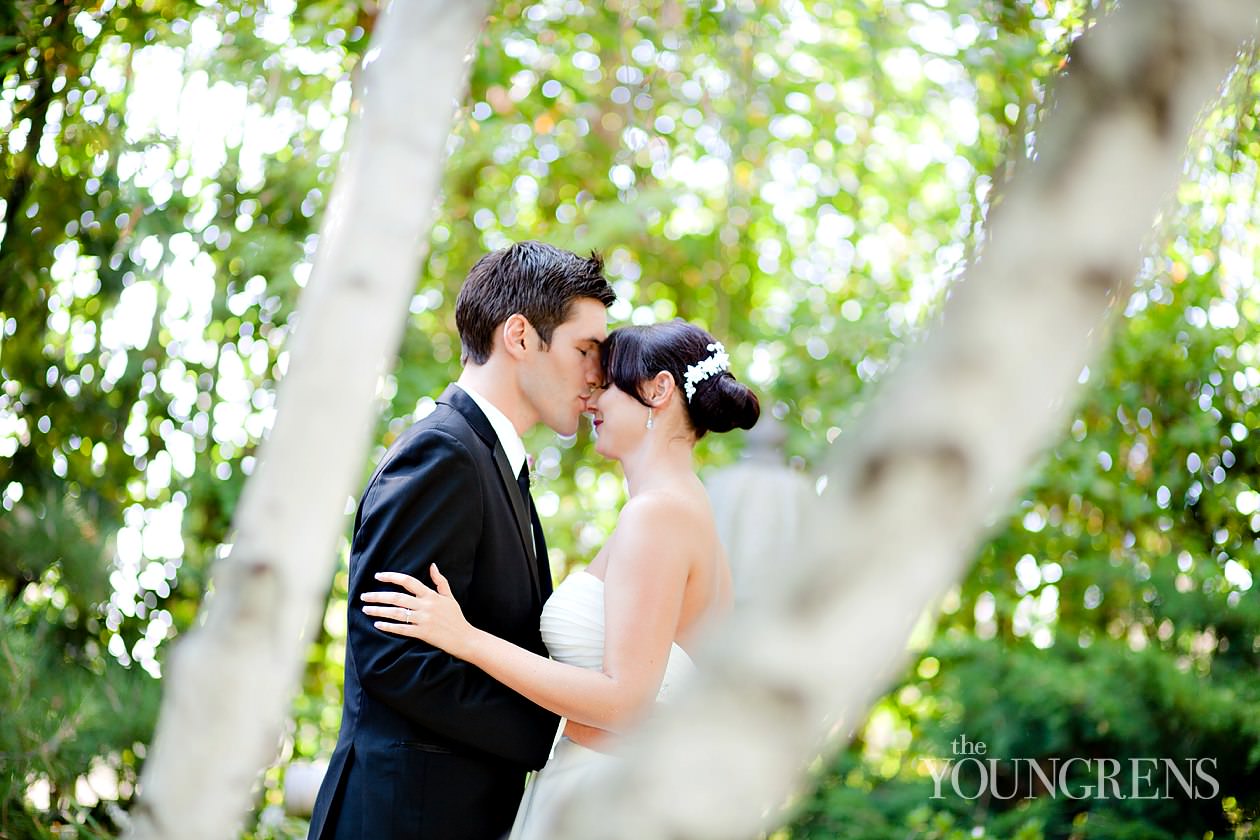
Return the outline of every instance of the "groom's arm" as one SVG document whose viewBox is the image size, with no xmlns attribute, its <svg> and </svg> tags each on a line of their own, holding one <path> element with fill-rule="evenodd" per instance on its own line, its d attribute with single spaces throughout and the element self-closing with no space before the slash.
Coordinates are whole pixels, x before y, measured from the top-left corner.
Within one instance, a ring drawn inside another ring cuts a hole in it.
<svg viewBox="0 0 1260 840">
<path fill-rule="evenodd" d="M 360 594 L 383 587 L 372 575 L 381 571 L 403 572 L 427 581 L 429 565 L 438 562 L 458 598 L 468 594 L 484 514 L 480 482 L 472 456 L 459 440 L 439 430 L 428 429 L 390 458 L 365 494 L 352 552 L 348 615 L 348 633 L 363 690 L 425 728 L 444 737 L 530 767 L 539 767 L 547 758 L 559 718 L 488 677 L 483 671 L 427 644 L 379 631 L 361 610 Z"/>
</svg>

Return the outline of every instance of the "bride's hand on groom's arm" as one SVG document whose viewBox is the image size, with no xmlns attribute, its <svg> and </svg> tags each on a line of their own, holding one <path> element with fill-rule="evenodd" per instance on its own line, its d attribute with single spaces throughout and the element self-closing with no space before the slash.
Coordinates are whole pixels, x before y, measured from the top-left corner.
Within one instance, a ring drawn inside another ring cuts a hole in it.
<svg viewBox="0 0 1260 840">
<path fill-rule="evenodd" d="M 378 619 L 374 624 L 377 629 L 394 634 L 419 639 L 460 658 L 464 646 L 470 642 L 475 630 L 466 620 L 457 601 L 453 596 L 447 580 L 433 563 L 429 569 L 434 585 L 432 589 L 410 575 L 391 572 L 376 573 L 375 578 L 383 583 L 399 586 L 405 591 L 372 591 L 363 593 L 361 599 L 366 603 L 362 608 L 364 613 Z"/>
</svg>

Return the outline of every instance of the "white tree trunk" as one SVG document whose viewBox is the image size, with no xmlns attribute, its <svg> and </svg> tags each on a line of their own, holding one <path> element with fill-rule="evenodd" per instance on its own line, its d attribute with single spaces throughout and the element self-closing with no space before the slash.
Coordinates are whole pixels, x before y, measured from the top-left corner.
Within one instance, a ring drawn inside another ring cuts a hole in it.
<svg viewBox="0 0 1260 840">
<path fill-rule="evenodd" d="M 167 666 L 163 702 L 155 739 L 145 765 L 128 835 L 133 838 L 228 838 L 238 832 L 260 770 L 273 759 L 306 650 L 318 626 L 345 519 L 346 501 L 360 475 L 377 407 L 375 393 L 380 376 L 395 357 L 427 241 L 453 110 L 466 82 L 467 58 L 487 12 L 485 0 L 400 0 L 381 13 L 362 67 L 360 112 L 350 134 L 323 224 L 315 268 L 301 299 L 287 374 L 279 389 L 277 421 L 262 449 L 259 467 L 246 486 L 234 518 L 231 552 L 215 566 L 213 592 L 202 607 L 203 621 L 176 643 Z"/>
<path fill-rule="evenodd" d="M 947 303 L 940 323 L 887 382 L 828 467 L 829 484 L 813 516 L 812 551 L 775 559 L 780 576 L 757 601 L 712 634 L 695 687 L 624 745 L 625 765 L 613 766 L 557 815 L 556 840 L 750 838 L 800 783 L 809 760 L 861 722 L 868 704 L 904 666 L 904 645 L 915 620 L 963 574 L 984 526 L 1007 507 L 1037 456 L 1061 429 L 1082 368 L 1093 357 L 1107 310 L 1126 300 L 1151 223 L 1179 175 L 1188 136 L 1200 110 L 1214 99 L 1243 42 L 1256 29 L 1256 0 L 1146 0 L 1126 3 L 1079 41 L 1037 139 L 1037 155 L 1018 170 L 1003 203 L 993 212 L 990 241 Z"/>
</svg>

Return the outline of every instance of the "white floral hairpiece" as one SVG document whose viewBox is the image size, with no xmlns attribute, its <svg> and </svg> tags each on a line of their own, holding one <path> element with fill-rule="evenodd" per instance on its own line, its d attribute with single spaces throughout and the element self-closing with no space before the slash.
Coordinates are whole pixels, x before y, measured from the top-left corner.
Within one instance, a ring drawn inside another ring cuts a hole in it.
<svg viewBox="0 0 1260 840">
<path fill-rule="evenodd" d="M 697 363 L 688 366 L 685 375 L 685 382 L 684 389 L 688 403 L 694 396 L 697 384 L 708 378 L 729 370 L 730 366 L 729 356 L 721 342 L 715 342 L 707 345 L 706 350 L 713 351 L 711 355 Z"/>
</svg>

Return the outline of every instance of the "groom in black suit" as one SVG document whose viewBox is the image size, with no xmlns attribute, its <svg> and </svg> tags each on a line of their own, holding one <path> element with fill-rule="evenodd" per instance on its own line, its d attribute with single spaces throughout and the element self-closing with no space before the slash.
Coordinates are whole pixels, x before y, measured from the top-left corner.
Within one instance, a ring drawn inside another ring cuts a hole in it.
<svg viewBox="0 0 1260 840">
<path fill-rule="evenodd" d="M 574 434 L 587 397 L 599 380 L 598 347 L 606 335 L 606 308 L 614 298 L 598 257 L 585 258 L 537 242 L 523 242 L 482 257 L 466 278 L 455 307 L 465 369 L 457 383 L 448 386 L 431 413 L 411 426 L 389 449 L 365 489 L 357 511 L 351 550 L 343 715 L 338 741 L 315 805 L 309 839 L 497 840 L 508 832 L 523 791 L 525 773 L 544 764 L 558 727 L 558 718 L 489 678 L 484 672 L 424 643 L 379 631 L 359 608 L 360 593 L 382 587 L 372 575 L 390 569 L 427 581 L 430 564 L 438 562 L 470 622 L 513 643 L 545 655 L 539 631 L 540 607 L 553 590 L 542 531 L 529 492 L 522 434 L 541 421 L 561 435 Z"/>
</svg>

